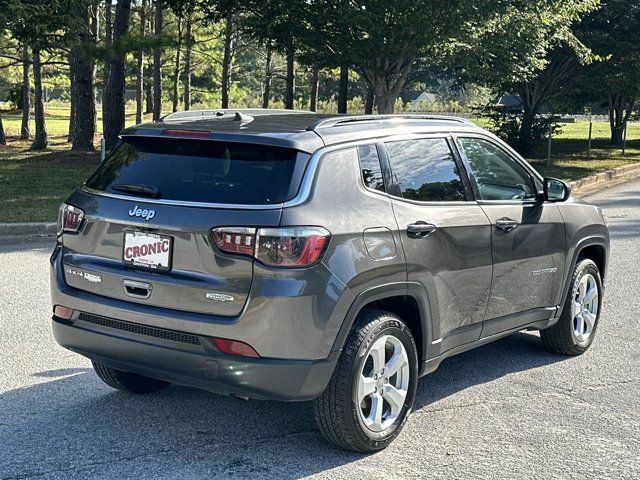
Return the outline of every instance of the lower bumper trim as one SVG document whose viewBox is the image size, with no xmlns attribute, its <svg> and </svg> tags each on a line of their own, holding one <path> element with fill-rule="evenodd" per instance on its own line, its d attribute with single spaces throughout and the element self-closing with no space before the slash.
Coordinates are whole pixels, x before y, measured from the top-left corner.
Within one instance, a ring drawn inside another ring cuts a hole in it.
<svg viewBox="0 0 640 480">
<path fill-rule="evenodd" d="M 335 352 L 325 360 L 297 360 L 262 358 L 256 359 L 217 354 L 201 346 L 179 344 L 160 340 L 156 342 L 154 338 L 142 338 L 138 334 L 79 321 L 66 321 L 53 317 L 53 336 L 61 346 L 113 368 L 143 375 L 181 385 L 190 386 L 218 393 L 258 399 L 290 401 L 301 401 L 314 399 L 326 389 L 340 353 Z"/>
</svg>

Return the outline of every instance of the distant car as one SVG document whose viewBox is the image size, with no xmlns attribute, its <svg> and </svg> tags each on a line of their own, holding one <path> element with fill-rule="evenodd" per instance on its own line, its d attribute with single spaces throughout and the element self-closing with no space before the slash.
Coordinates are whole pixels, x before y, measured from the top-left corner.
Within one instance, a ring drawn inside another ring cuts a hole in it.
<svg viewBox="0 0 640 480">
<path fill-rule="evenodd" d="M 590 347 L 598 324 L 609 248 L 609 235 L 601 209 L 570 197 L 570 187 L 558 179 L 543 178 L 513 150 L 491 134 L 463 119 L 432 116 L 331 116 L 267 110 L 185 112 L 123 131 L 120 143 L 96 171 L 61 207 L 58 240 L 51 258 L 53 329 L 58 344 L 91 359 L 99 378 L 114 388 L 136 393 L 154 392 L 174 383 L 247 398 L 314 401 L 316 425 L 328 441 L 347 449 L 370 452 L 386 447 L 399 434 L 413 405 L 418 377 L 434 371 L 445 358 L 524 329 L 540 330 L 541 342 L 553 352 L 578 356 Z"/>
</svg>

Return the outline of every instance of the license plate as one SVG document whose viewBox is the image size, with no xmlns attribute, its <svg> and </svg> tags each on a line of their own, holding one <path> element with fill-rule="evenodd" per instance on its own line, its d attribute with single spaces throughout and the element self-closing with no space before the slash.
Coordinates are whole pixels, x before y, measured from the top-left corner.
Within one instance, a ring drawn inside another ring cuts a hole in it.
<svg viewBox="0 0 640 480">
<path fill-rule="evenodd" d="M 162 235 L 140 232 L 125 232 L 123 251 L 123 261 L 128 264 L 141 267 L 159 270 L 169 270 L 171 266 L 172 237 Z"/>
</svg>

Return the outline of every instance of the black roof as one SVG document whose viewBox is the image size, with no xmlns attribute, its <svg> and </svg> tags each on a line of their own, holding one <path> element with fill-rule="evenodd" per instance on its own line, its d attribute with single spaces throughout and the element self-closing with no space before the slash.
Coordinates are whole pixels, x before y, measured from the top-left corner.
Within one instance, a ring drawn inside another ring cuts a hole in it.
<svg viewBox="0 0 640 480">
<path fill-rule="evenodd" d="M 155 122 L 138 125 L 124 130 L 120 136 L 144 136 L 185 137 L 191 132 L 209 132 L 208 139 L 235 142 L 248 142 L 287 147 L 311 153 L 324 146 L 360 139 L 373 138 L 394 134 L 476 129 L 479 128 L 464 118 L 416 115 L 368 115 L 352 116 L 333 114 L 319 114 L 303 111 L 256 109 L 232 110 L 234 109 L 181 112 L 169 115 Z"/>
</svg>

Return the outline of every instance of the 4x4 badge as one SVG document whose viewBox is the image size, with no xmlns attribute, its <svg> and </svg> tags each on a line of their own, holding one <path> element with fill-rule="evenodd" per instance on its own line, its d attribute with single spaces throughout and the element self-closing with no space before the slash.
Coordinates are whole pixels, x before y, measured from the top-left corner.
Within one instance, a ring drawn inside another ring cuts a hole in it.
<svg viewBox="0 0 640 480">
<path fill-rule="evenodd" d="M 130 210 L 129 211 L 129 216 L 134 217 L 139 217 L 143 218 L 147 221 L 155 217 L 156 212 L 153 210 L 146 209 L 142 209 L 137 205 Z"/>
</svg>

